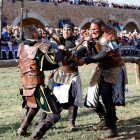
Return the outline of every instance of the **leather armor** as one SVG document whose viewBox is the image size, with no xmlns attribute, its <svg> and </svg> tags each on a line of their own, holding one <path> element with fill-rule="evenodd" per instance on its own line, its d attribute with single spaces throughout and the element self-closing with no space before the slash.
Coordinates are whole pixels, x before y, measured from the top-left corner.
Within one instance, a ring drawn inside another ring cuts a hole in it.
<svg viewBox="0 0 140 140">
<path fill-rule="evenodd" d="M 107 51 L 109 54 L 107 58 L 102 61 L 98 62 L 98 67 L 97 67 L 93 76 L 90 82 L 90 85 L 94 86 L 98 84 L 99 79 L 103 71 L 104 71 L 104 78 L 105 82 L 111 83 L 116 85 L 118 83 L 118 79 L 119 75 L 120 67 L 122 68 L 125 76 L 125 84 L 129 83 L 128 82 L 127 76 L 126 69 L 125 65 L 122 59 L 120 54 L 119 49 L 116 44 L 116 48 L 111 50 L 112 49 L 108 46 L 109 44 L 109 42 L 111 42 L 115 41 L 115 37 L 112 35 L 106 34 L 106 33 L 102 35 L 98 42 L 94 42 L 97 43 L 93 45 L 95 45 L 95 48 L 97 52 L 101 52 L 102 51 L 102 47 L 107 47 Z M 103 40 L 102 41 L 102 42 L 99 41 Z"/>
<path fill-rule="evenodd" d="M 22 88 L 27 89 L 35 88 L 37 84 L 42 84 L 44 83 L 44 79 L 45 77 L 43 72 L 39 70 L 39 68 L 38 64 L 35 59 L 35 57 L 38 47 L 25 45 L 23 44 L 21 44 L 20 47 L 19 60 L 20 66 L 21 78 Z"/>
<path fill-rule="evenodd" d="M 104 33 L 97 43 L 96 42 L 95 47 L 97 51 L 97 52 L 101 52 L 102 50 L 102 46 L 105 47 L 102 45 L 107 45 L 105 46 L 109 48 L 108 50 L 109 56 L 104 60 L 100 62 L 98 62 L 98 64 L 99 68 L 103 69 L 107 69 L 115 67 L 118 67 L 124 65 L 124 63 L 121 57 L 119 50 L 119 48 L 116 49 L 112 51 L 112 49 L 111 51 L 107 44 L 110 42 L 115 40 L 115 36 L 114 36 L 110 34 Z"/>
<path fill-rule="evenodd" d="M 114 51 L 110 51 L 109 54 L 109 56 L 104 60 L 98 63 L 99 68 L 103 69 L 107 69 L 115 67 L 118 67 L 124 65 L 124 63 L 122 59 L 120 54 L 119 49 L 118 49 Z"/>
</svg>

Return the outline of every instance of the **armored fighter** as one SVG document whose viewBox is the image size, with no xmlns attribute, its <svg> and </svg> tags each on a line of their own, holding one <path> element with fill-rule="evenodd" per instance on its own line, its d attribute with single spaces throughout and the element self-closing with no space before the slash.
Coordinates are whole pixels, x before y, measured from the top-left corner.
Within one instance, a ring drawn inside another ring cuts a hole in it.
<svg viewBox="0 0 140 140">
<path fill-rule="evenodd" d="M 33 25 L 29 26 L 24 27 L 24 36 L 25 40 L 19 45 L 18 50 L 19 63 L 20 67 L 21 78 L 21 82 L 22 86 L 20 90 L 20 94 L 23 98 L 23 102 L 22 107 L 27 107 L 27 111 L 25 116 L 17 132 L 20 135 L 26 135 L 27 133 L 27 129 L 36 114 L 39 110 L 40 109 L 47 114 L 47 118 L 41 121 L 36 127 L 32 134 L 30 139 L 32 140 L 37 139 L 35 140 L 42 138 L 42 137 L 45 133 L 47 131 L 60 119 L 60 112 L 62 109 L 57 99 L 50 89 L 44 84 L 44 80 L 45 76 L 43 71 L 55 69 L 59 67 L 58 62 L 62 61 L 63 58 L 62 53 L 64 48 L 58 50 L 48 42 L 48 43 L 41 42 L 40 36 L 38 32 L 36 27 Z"/>
<path fill-rule="evenodd" d="M 89 86 L 87 96 L 86 95 L 84 106 L 94 110 L 98 114 L 102 121 L 97 125 L 98 127 L 105 126 L 107 122 L 108 129 L 105 134 L 101 135 L 100 139 L 104 139 L 113 137 L 117 137 L 118 135 L 116 123 L 116 117 L 115 106 L 125 106 L 125 86 L 128 82 L 127 78 L 126 69 L 125 65 L 121 57 L 119 50 L 119 48 L 116 42 L 116 30 L 106 25 L 102 19 L 98 18 L 95 18 L 91 23 L 90 29 L 91 31 L 91 36 L 89 40 L 84 42 L 83 41 L 83 46 L 87 47 L 89 51 L 90 51 L 92 55 L 91 56 L 80 59 L 75 59 L 76 64 L 79 65 L 83 65 L 84 63 L 88 64 L 93 63 L 97 63 L 98 65 L 92 78 Z M 99 100 L 99 99 L 100 94 L 101 95 L 104 106 L 103 106 Z M 104 108 L 105 105 L 105 110 Z"/>
</svg>

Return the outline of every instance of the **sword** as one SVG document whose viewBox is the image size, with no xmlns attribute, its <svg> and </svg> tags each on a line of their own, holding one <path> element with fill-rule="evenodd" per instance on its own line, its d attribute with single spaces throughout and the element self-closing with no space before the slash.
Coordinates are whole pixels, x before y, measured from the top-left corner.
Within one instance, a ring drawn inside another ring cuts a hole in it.
<svg viewBox="0 0 140 140">
<path fill-rule="evenodd" d="M 57 48 L 58 46 L 56 45 L 63 45 L 58 41 L 50 34 L 49 33 L 49 32 L 40 25 L 37 26 L 42 29 L 42 30 L 46 32 L 47 35 L 48 33 L 49 37 L 51 37 L 54 41 L 58 44 L 56 44 L 52 42 L 50 42 L 51 45 Z M 65 46 L 64 53 L 64 55 L 67 61 L 69 61 L 73 56 L 71 49 L 69 49 L 69 48 Z"/>
<path fill-rule="evenodd" d="M 45 29 L 40 25 L 37 26 L 42 29 L 42 30 L 46 32 L 46 34 L 47 34 L 59 45 L 63 45 L 58 41 L 50 34 L 48 33 L 50 32 Z"/>
</svg>

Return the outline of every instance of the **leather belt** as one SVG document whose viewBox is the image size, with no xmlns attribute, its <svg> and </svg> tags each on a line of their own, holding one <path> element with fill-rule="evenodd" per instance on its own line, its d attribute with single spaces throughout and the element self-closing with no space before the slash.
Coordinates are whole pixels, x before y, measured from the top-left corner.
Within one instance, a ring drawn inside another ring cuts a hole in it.
<svg viewBox="0 0 140 140">
<path fill-rule="evenodd" d="M 45 76 L 44 75 L 34 76 L 30 75 L 32 76 L 23 76 L 22 74 L 21 79 L 22 87 L 27 88 L 32 88 L 36 87 L 37 84 L 43 84 L 44 82 Z"/>
</svg>

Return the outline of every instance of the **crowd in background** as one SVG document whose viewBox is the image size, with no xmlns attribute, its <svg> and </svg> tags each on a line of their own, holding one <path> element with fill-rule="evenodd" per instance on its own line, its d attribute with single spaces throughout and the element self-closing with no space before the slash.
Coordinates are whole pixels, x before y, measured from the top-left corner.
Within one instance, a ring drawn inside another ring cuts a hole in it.
<svg viewBox="0 0 140 140">
<path fill-rule="evenodd" d="M 114 20 L 109 20 L 109 23 L 108 23 L 111 27 L 116 28 L 117 32 L 117 34 L 119 45 L 133 45 L 139 47 L 140 47 L 140 35 L 135 28 L 133 32 L 125 32 L 127 31 L 123 28 L 122 24 L 119 24 L 119 22 L 115 22 Z"/>
<path fill-rule="evenodd" d="M 120 46 L 122 45 L 126 45 L 128 46 L 133 45 L 137 47 L 140 47 L 140 33 L 138 33 L 136 29 L 132 32 L 128 32 L 127 34 L 126 30 L 121 27 L 121 29 L 117 29 L 117 26 L 113 28 L 116 28 L 117 32 L 118 45 Z M 89 29 L 83 30 L 80 28 L 75 27 L 74 30 L 74 36 L 76 36 L 78 40 L 80 38 L 85 38 L 89 36 L 90 35 L 90 31 Z M 46 30 L 48 30 L 51 35 L 60 34 L 62 34 L 62 28 L 57 28 L 55 29 L 49 28 L 47 25 Z M 47 38 L 48 39 L 50 39 L 49 35 L 48 37 L 47 34 L 43 31 L 41 30 L 43 29 L 38 28 L 39 31 L 42 36 L 43 40 Z"/>
<path fill-rule="evenodd" d="M 122 28 L 122 27 L 118 29 L 119 26 L 115 26 L 112 28 L 116 28 L 117 32 L 117 42 L 119 46 L 124 46 L 130 48 L 128 47 L 133 46 L 137 47 L 137 49 L 140 49 L 140 34 L 136 29 L 132 32 L 126 32 L 126 30 Z M 20 27 L 16 26 L 12 27 L 7 25 L 8 26 L 3 27 L 2 34 L 2 40 L 1 42 L 2 46 L 8 46 L 9 48 L 9 50 L 11 50 L 13 49 L 11 48 L 20 43 Z M 41 36 L 41 40 L 44 42 L 49 42 L 47 41 L 51 39 L 51 36 L 56 35 L 60 36 L 61 34 L 62 36 L 62 28 L 52 28 L 47 26 L 44 28 L 48 31 L 49 35 L 40 28 L 38 28 L 38 30 Z M 84 30 L 80 28 L 75 27 L 74 29 L 74 33 L 73 35 L 78 39 L 88 38 L 90 35 L 90 30 L 88 29 Z M 4 60 L 6 58 L 5 56 Z M 3 55 L 5 55 L 4 53 Z"/>
<path fill-rule="evenodd" d="M 132 32 L 126 32 L 125 28 L 124 30 L 122 26 L 122 25 L 117 22 L 111 21 L 109 21 L 108 25 L 109 25 L 117 30 L 118 43 L 121 47 L 121 45 L 133 45 L 139 47 L 140 45 L 140 33 L 138 33 L 136 29 Z M 7 25 L 3 27 L 2 34 L 2 45 L 8 45 L 11 50 L 11 47 L 18 44 L 20 40 L 20 27 L 17 26 L 11 27 Z M 50 34 L 51 35 L 58 34 L 62 34 L 62 32 L 63 24 L 62 27 L 58 28 L 53 28 L 46 26 L 45 28 L 49 33 L 49 35 L 40 28 L 38 28 L 38 30 L 42 38 L 42 41 L 46 41 L 50 39 L 51 38 Z M 90 34 L 90 30 L 88 29 L 84 30 L 76 27 L 74 29 L 74 35 L 78 38 L 76 39 L 88 37 Z M 62 23 L 64 19 L 64 21 L 66 20 L 65 17 L 62 21 Z"/>
<path fill-rule="evenodd" d="M 140 48 L 140 35 L 136 30 L 136 29 L 132 32 L 130 32 L 126 33 L 125 30 L 122 32 L 118 32 L 117 34 L 119 45 L 129 45 L 127 46 L 134 45 L 136 47 Z"/>
<path fill-rule="evenodd" d="M 140 49 L 140 34 L 136 29 L 132 32 L 127 32 L 120 23 L 114 20 L 109 20 L 108 23 L 108 25 L 116 29 L 117 31 L 117 41 L 119 46 L 134 46 Z M 48 2 L 54 2 L 57 6 L 57 3 L 73 4 L 82 5 L 90 5 L 102 7 L 120 8 L 127 9 L 135 9 L 139 10 L 140 9 L 139 6 L 130 5 L 113 3 L 108 3 L 108 1 L 88 0 L 23 0 L 25 1 L 29 1 Z M 11 27 L 11 26 L 8 25 L 8 20 L 6 16 L 2 16 L 2 31 L 1 42 L 2 46 L 8 46 L 11 51 L 12 49 L 12 47 L 19 44 L 20 42 L 20 27 L 16 26 Z M 51 39 L 51 35 L 56 35 L 54 34 L 61 35 L 62 33 L 63 24 L 68 21 L 73 23 L 70 18 L 66 18 L 64 17 L 59 23 L 59 28 L 52 28 L 47 26 L 47 27 L 44 28 L 49 32 L 50 35 L 46 34 L 42 29 L 38 28 L 38 30 L 41 36 L 41 40 L 45 42 L 46 42 Z M 90 33 L 90 30 L 88 29 L 85 30 L 75 27 L 74 31 L 74 35 L 78 38 L 76 39 L 89 37 Z"/>
<path fill-rule="evenodd" d="M 53 2 L 57 5 L 56 3 L 70 4 L 81 5 L 88 5 L 92 6 L 105 7 L 115 8 L 126 9 L 133 9 L 140 10 L 140 6 L 138 5 L 129 4 L 119 3 L 111 2 L 110 4 L 108 1 L 102 0 L 25 0 L 27 1 L 31 1 L 46 2 Z"/>
<path fill-rule="evenodd" d="M 140 46 L 140 35 L 136 30 L 136 28 L 134 32 L 125 32 L 127 31 L 123 28 L 122 24 L 120 24 L 114 20 L 109 20 L 108 23 L 108 25 L 114 28 L 116 28 L 117 32 L 118 41 L 119 45 L 129 45 Z M 3 26 L 2 35 L 2 45 L 8 45 L 11 51 L 12 46 L 17 45 L 19 45 L 18 44 L 20 40 L 20 27 L 16 26 L 12 27 L 8 26 L 8 20 L 6 16 L 3 16 L 2 19 L 2 28 Z M 50 27 L 46 27 L 47 30 L 49 31 L 50 35 L 57 34 L 61 34 L 62 32 L 63 24 L 68 21 L 73 23 L 70 18 L 63 18 L 59 23 L 59 28 L 54 29 Z M 75 27 L 74 33 L 77 38 L 82 38 L 86 36 L 89 36 L 89 29 L 85 30 L 81 30 L 80 28 Z M 45 40 L 47 37 L 48 41 L 50 38 L 47 34 L 42 31 L 42 29 L 39 29 L 39 31 L 42 37 L 42 40 Z M 100 3 L 103 1 L 99 2 Z"/>
<path fill-rule="evenodd" d="M 2 42 L 1 40 L 2 45 L 8 45 L 11 51 L 12 47 L 12 46 L 17 45 L 18 45 L 20 38 L 20 28 L 18 26 L 14 26 L 12 29 L 11 26 L 7 25 L 3 27 L 2 34 L 2 39 L 1 37 Z"/>
</svg>

